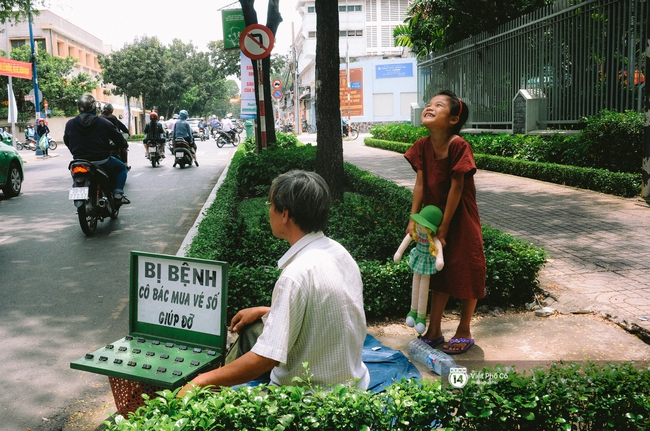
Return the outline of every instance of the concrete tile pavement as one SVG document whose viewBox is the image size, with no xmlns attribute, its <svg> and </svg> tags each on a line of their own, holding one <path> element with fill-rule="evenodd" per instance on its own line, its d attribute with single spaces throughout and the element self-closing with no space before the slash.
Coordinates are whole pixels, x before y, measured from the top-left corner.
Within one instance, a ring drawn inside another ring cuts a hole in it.
<svg viewBox="0 0 650 431">
<path fill-rule="evenodd" d="M 550 254 L 548 262 L 540 275 L 543 288 L 558 301 L 551 305 L 561 313 L 594 313 L 650 340 L 650 206 L 644 201 L 637 199 L 626 199 L 520 177 L 479 170 L 475 178 L 479 211 L 483 223 L 544 248 Z M 344 141 L 344 160 L 383 178 L 412 189 L 416 175 L 401 154 L 364 146 L 362 134 L 356 141 Z"/>
</svg>

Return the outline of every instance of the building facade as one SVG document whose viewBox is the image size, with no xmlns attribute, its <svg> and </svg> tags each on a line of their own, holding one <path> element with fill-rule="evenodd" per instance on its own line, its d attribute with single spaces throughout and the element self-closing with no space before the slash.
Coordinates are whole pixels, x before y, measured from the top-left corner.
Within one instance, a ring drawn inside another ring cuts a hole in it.
<svg viewBox="0 0 650 431">
<path fill-rule="evenodd" d="M 409 0 L 338 0 L 339 10 L 339 54 L 341 58 L 342 77 L 341 82 L 342 116 L 349 117 L 353 123 L 358 123 L 363 131 L 373 124 L 406 121 L 410 120 L 410 103 L 416 101 L 417 89 L 417 77 L 415 71 L 415 60 L 405 48 L 394 46 L 393 31 L 395 27 L 402 24 L 407 16 Z M 316 23 L 315 0 L 298 0 L 296 8 L 302 17 L 302 25 L 294 43 L 295 65 L 297 69 L 299 116 L 310 124 L 315 124 L 315 87 L 317 70 L 315 64 L 316 42 Z M 292 118 L 295 111 L 295 95 L 289 94 L 283 104 L 294 109 L 284 109 Z M 348 103 L 348 90 L 355 99 L 356 109 L 351 109 L 352 102 Z"/>
<path fill-rule="evenodd" d="M 125 106 L 124 97 L 109 95 L 104 92 L 110 87 L 101 82 L 101 70 L 98 60 L 98 56 L 110 53 L 112 49 L 111 45 L 106 45 L 98 38 L 86 31 L 48 10 L 40 10 L 38 15 L 34 15 L 32 21 L 32 31 L 36 49 L 44 49 L 52 56 L 64 58 L 69 56 L 76 59 L 73 74 L 85 73 L 100 80 L 100 85 L 90 93 L 102 104 L 111 103 L 114 108 L 114 114 L 126 124 L 129 124 L 128 117 L 129 113 Z M 6 29 L 9 46 L 9 50 L 30 43 L 29 25 L 27 21 L 9 25 Z M 132 99 L 130 103 L 131 111 L 131 132 L 136 133 L 143 128 L 140 120 L 142 111 L 139 101 Z M 64 130 L 59 130 L 60 123 L 66 124 L 58 119 L 52 119 L 50 127 L 55 138 L 61 136 Z M 42 98 L 48 99 L 45 93 Z"/>
</svg>

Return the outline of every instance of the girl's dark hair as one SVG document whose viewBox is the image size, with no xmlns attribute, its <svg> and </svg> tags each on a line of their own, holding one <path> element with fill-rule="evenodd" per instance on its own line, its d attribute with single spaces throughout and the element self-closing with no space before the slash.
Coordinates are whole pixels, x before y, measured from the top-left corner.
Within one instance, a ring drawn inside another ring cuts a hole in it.
<svg viewBox="0 0 650 431">
<path fill-rule="evenodd" d="M 459 116 L 459 120 L 451 131 L 455 134 L 459 134 L 462 128 L 466 122 L 469 116 L 469 111 L 468 107 L 456 94 L 449 90 L 443 90 L 433 96 L 443 95 L 448 97 L 450 101 L 450 115 L 455 116 Z"/>
</svg>

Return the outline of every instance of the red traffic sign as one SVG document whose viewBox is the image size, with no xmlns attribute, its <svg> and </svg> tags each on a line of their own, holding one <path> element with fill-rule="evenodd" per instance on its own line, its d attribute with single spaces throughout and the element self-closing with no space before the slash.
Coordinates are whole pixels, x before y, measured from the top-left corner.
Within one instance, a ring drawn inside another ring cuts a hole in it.
<svg viewBox="0 0 650 431">
<path fill-rule="evenodd" d="M 282 87 L 282 83 L 280 79 L 274 79 L 272 83 L 272 87 L 278 89 L 280 89 Z"/>
<path fill-rule="evenodd" d="M 273 91 L 272 96 L 276 99 L 281 99 L 283 95 L 283 93 L 281 89 L 277 89 Z"/>
<path fill-rule="evenodd" d="M 242 51 L 247 57 L 253 60 L 258 60 L 267 57 L 272 51 L 274 43 L 274 38 L 273 34 L 269 28 L 260 24 L 253 24 L 246 27 L 240 36 L 239 44 Z"/>
</svg>

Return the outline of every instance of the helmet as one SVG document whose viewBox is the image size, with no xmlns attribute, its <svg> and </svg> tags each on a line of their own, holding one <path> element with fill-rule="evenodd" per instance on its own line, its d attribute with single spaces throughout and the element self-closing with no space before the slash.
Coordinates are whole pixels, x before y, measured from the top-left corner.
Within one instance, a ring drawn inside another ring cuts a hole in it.
<svg viewBox="0 0 650 431">
<path fill-rule="evenodd" d="M 91 113 L 96 112 L 97 106 L 96 100 L 92 95 L 88 94 L 84 94 L 78 99 L 77 104 L 80 113 Z"/>
<path fill-rule="evenodd" d="M 159 120 L 160 118 L 160 121 L 162 121 L 164 120 L 164 116 L 160 116 Z"/>
<path fill-rule="evenodd" d="M 114 109 L 112 105 L 113 104 L 107 103 L 103 106 L 102 111 L 103 112 L 107 112 L 105 113 L 112 114 L 114 110 Z"/>
<path fill-rule="evenodd" d="M 216 115 L 211 115 L 213 116 L 210 118 L 215 119 L 217 118 Z"/>
<path fill-rule="evenodd" d="M 39 124 L 44 123 L 45 123 L 45 119 L 41 118 L 38 120 L 38 122 Z"/>
<path fill-rule="evenodd" d="M 229 113 L 225 116 L 230 119 L 233 118 L 233 114 L 231 113 Z"/>
<path fill-rule="evenodd" d="M 151 121 L 158 120 L 158 114 L 155 112 L 151 112 L 150 115 L 150 119 Z"/>
<path fill-rule="evenodd" d="M 172 116 L 173 119 L 178 119 L 178 114 L 173 114 L 173 118 Z"/>
<path fill-rule="evenodd" d="M 181 110 L 178 115 L 179 119 L 184 120 L 186 120 L 187 119 L 189 115 L 187 110 Z"/>
</svg>

